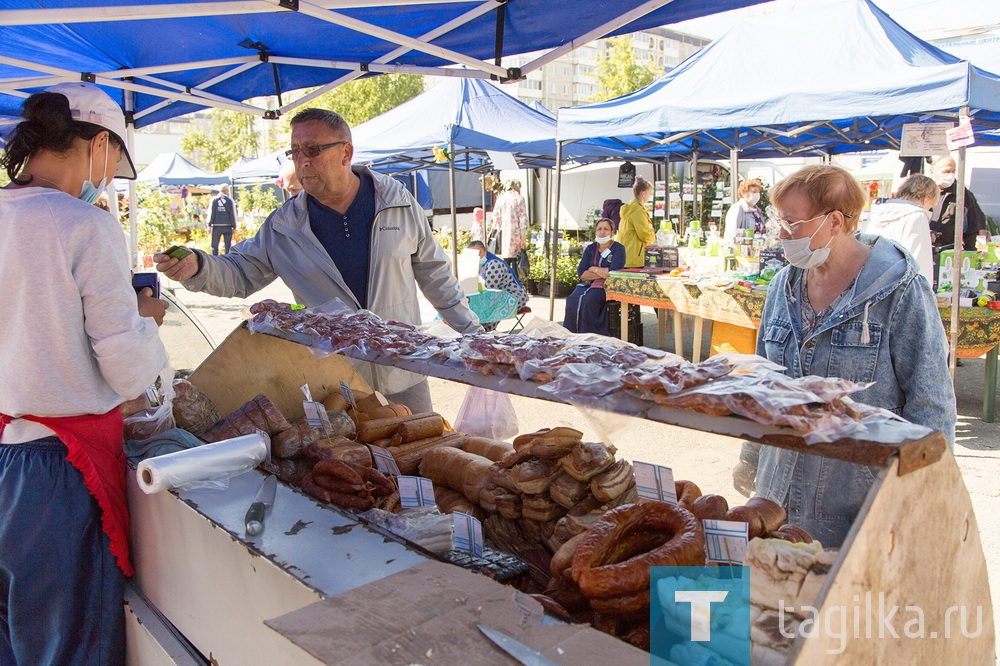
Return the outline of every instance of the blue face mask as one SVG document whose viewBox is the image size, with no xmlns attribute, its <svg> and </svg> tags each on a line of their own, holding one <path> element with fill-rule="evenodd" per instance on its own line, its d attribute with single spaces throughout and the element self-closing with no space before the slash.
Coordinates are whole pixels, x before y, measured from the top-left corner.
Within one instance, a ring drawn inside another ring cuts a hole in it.
<svg viewBox="0 0 1000 666">
<path fill-rule="evenodd" d="M 483 257 L 479 259 L 479 265 L 484 267 L 487 262 L 487 257 Z"/>
<path fill-rule="evenodd" d="M 84 181 L 78 198 L 83 201 L 90 204 L 94 204 L 100 196 L 107 184 L 107 177 L 101 179 L 100 183 L 95 185 L 92 181 L 88 179 Z M 92 149 L 90 158 L 88 174 L 92 172 L 93 151 Z M 106 165 L 108 155 L 110 138 L 106 144 L 106 151 L 104 161 Z"/>
</svg>

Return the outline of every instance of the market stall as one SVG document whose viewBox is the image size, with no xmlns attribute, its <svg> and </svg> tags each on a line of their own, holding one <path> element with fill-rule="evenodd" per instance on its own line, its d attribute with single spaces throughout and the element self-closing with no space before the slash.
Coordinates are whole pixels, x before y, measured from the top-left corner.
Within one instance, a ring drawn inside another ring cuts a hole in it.
<svg viewBox="0 0 1000 666">
<path fill-rule="evenodd" d="M 641 273 L 615 273 L 605 283 L 607 299 L 655 308 L 658 316 L 660 346 L 663 346 L 663 309 L 674 310 L 675 350 L 683 350 L 676 342 L 680 331 L 679 315 L 684 314 L 695 318 L 692 360 L 698 362 L 702 343 L 702 332 L 705 319 L 713 322 L 712 347 L 728 342 L 740 352 L 754 353 L 756 340 L 767 292 L 735 285 L 732 280 L 722 278 L 701 283 L 693 283 L 680 279 Z M 959 334 L 957 342 L 957 357 L 962 358 L 976 358 L 986 355 L 983 421 L 993 422 L 995 418 L 998 350 L 1000 346 L 1000 311 L 982 307 L 964 307 L 959 310 Z M 951 320 L 951 307 L 941 305 L 939 309 L 946 334 Z M 622 317 L 623 340 L 627 334 L 627 317 Z"/>
<path fill-rule="evenodd" d="M 359 401 L 349 409 L 358 419 L 335 444 L 313 440 L 314 450 L 358 453 L 364 442 L 382 443 L 400 469 L 430 479 L 438 507 L 452 506 L 479 518 L 487 541 L 526 565 L 503 586 L 499 569 L 479 568 L 495 581 L 432 560 L 452 557 L 411 534 L 410 539 L 349 508 L 369 490 L 331 491 L 332 459 L 290 454 L 287 426 L 272 434 L 274 461 L 266 468 L 283 478 L 262 536 L 245 537 L 241 518 L 259 485 L 256 473 L 237 477 L 224 493 L 191 490 L 145 495 L 132 488 L 136 561 L 144 593 L 201 652 L 222 663 L 430 663 L 475 655 L 477 663 L 510 663 L 475 629 L 477 623 L 495 626 L 558 663 L 578 663 L 600 653 L 602 662 L 648 663 L 649 656 L 624 642 L 649 645 L 649 600 L 639 622 L 623 608 L 634 601 L 618 584 L 603 593 L 589 584 L 591 573 L 567 579 L 568 566 L 597 573 L 605 565 L 590 556 L 604 541 L 603 522 L 648 511 L 685 515 L 749 516 L 747 561 L 753 571 L 773 576 L 766 554 L 776 548 L 806 549 L 814 577 L 808 593 L 821 613 L 856 606 L 858 591 L 884 590 L 885 603 L 921 606 L 936 632 L 946 608 L 960 604 L 979 609 L 982 631 L 957 641 L 851 639 L 838 648 L 834 636 L 783 641 L 758 635 L 751 645 L 758 663 L 830 663 L 845 659 L 867 663 L 889 659 L 987 663 L 994 658 L 993 622 L 981 543 L 967 492 L 942 436 L 863 407 L 864 425 L 840 410 L 833 379 L 831 401 L 808 405 L 809 413 L 826 414 L 825 426 L 790 412 L 765 412 L 709 389 L 718 384 L 750 391 L 802 393 L 754 362 L 731 374 L 741 359 L 716 357 L 696 366 L 641 348 L 539 336 L 468 336 L 443 340 L 365 313 L 316 313 L 267 302 L 252 307 L 251 331 L 239 327 L 189 379 L 220 415 L 270 394 L 274 408 L 256 427 L 275 428 L 274 418 L 297 419 L 302 413 L 302 382 L 332 407 L 346 405 L 338 384 L 343 380 L 359 394 L 369 389 L 342 356 L 508 393 L 649 419 L 875 466 L 878 477 L 839 554 L 787 541 L 806 538 L 776 515 L 756 524 L 751 502 L 725 513 L 718 496 L 702 496 L 695 483 L 677 481 L 674 499 L 631 505 L 643 490 L 636 462 L 617 458 L 610 443 L 580 441 L 582 433 L 566 427 L 522 433 L 511 444 L 445 431 L 440 416 L 428 414 L 369 419 L 404 406 Z M 648 586 L 648 563 L 681 532 L 638 541 L 624 533 L 624 560 L 609 564 Z M 767 623 L 783 598 L 789 604 L 806 589 L 786 589 L 787 582 L 752 600 L 758 620 Z M 943 561 L 952 565 L 931 575 L 912 575 Z M 345 412 L 329 411 L 331 421 L 344 425 Z M 187 557 L 177 557 L 172 544 L 186 544 Z M 456 604 L 450 589 L 462 589 L 464 601 Z M 231 413 L 223 430 L 238 423 Z M 570 623 L 583 620 L 601 631 Z M 309 432 L 295 424 L 297 438 Z"/>
</svg>

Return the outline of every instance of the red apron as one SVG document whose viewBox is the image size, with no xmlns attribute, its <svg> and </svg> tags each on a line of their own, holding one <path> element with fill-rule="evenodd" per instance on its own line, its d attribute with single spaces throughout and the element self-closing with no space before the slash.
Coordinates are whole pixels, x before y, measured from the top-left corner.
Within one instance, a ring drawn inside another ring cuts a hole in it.
<svg viewBox="0 0 1000 666">
<path fill-rule="evenodd" d="M 126 461 L 123 448 L 123 420 L 119 407 L 115 408 L 105 414 L 62 417 L 41 417 L 26 415 L 18 417 L 50 428 L 68 449 L 67 459 L 83 476 L 85 484 L 91 494 L 97 501 L 102 511 L 102 526 L 110 541 L 110 551 L 115 556 L 118 566 L 127 577 L 135 573 L 129 557 L 129 517 L 126 494 Z M 13 420 L 10 416 L 0 414 L 0 435 L 6 425 Z"/>
</svg>

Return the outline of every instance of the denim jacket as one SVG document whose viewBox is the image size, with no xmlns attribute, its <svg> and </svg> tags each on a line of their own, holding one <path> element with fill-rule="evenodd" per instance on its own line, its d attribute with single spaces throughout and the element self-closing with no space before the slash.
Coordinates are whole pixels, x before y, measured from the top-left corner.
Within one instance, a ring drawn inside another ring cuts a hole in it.
<svg viewBox="0 0 1000 666">
<path fill-rule="evenodd" d="M 910 421 L 942 432 L 952 446 L 956 419 L 955 397 L 947 363 L 946 338 L 935 300 L 914 259 L 893 242 L 877 236 L 859 236 L 859 240 L 872 248 L 853 289 L 815 333 L 803 340 L 800 308 L 794 295 L 805 271 L 791 267 L 784 268 L 772 281 L 758 334 L 757 353 L 787 368 L 785 373 L 794 377 L 810 375 L 838 377 L 874 385 L 851 396 L 858 401 L 892 411 Z M 790 522 L 801 526 L 827 547 L 841 546 L 879 469 L 766 446 L 761 449 L 757 477 L 757 493 L 786 506 Z"/>
</svg>

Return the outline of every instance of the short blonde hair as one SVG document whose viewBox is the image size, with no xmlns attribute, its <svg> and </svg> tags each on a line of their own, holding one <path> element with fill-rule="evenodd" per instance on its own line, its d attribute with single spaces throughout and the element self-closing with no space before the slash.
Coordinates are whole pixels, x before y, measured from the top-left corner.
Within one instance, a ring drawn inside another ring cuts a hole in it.
<svg viewBox="0 0 1000 666">
<path fill-rule="evenodd" d="M 762 191 L 763 187 L 761 180 L 758 177 L 753 179 L 747 179 L 740 181 L 737 192 L 738 196 L 742 197 L 749 193 L 750 188 L 754 187 Z"/>
<path fill-rule="evenodd" d="M 865 192 L 859 182 L 847 171 L 841 167 L 830 165 L 811 165 L 802 168 L 778 183 L 770 190 L 769 196 L 774 205 L 780 210 L 782 200 L 791 192 L 801 192 L 811 203 L 813 216 L 836 210 L 845 215 L 845 230 L 852 233 L 857 229 L 859 216 L 867 200 Z"/>
<path fill-rule="evenodd" d="M 927 199 L 932 199 L 935 205 L 940 196 L 940 190 L 936 182 L 930 177 L 920 174 L 912 174 L 900 182 L 900 183 L 895 195 L 896 198 L 904 199 L 916 202 L 922 202 Z"/>
</svg>

